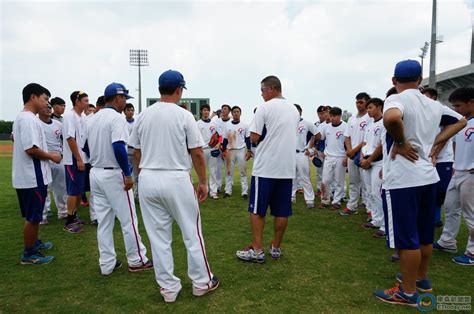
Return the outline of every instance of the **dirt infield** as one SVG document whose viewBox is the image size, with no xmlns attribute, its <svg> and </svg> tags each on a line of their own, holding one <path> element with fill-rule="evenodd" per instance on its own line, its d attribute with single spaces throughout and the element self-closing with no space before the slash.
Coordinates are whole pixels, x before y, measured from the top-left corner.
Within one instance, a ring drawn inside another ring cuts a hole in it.
<svg viewBox="0 0 474 314">
<path fill-rule="evenodd" d="M 12 156 L 13 146 L 12 144 L 1 144 L 0 147 L 0 156 L 9 157 L 11 157 Z"/>
</svg>

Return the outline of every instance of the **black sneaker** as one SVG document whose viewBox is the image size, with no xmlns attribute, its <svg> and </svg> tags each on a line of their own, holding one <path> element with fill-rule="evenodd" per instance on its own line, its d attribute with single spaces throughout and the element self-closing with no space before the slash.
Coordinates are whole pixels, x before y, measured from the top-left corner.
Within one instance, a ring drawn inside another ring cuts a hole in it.
<svg viewBox="0 0 474 314">
<path fill-rule="evenodd" d="M 220 282 L 217 276 L 213 276 L 207 288 L 203 289 L 200 289 L 193 286 L 193 295 L 196 296 L 202 296 L 217 289 L 220 283 Z"/>
<path fill-rule="evenodd" d="M 231 195 L 227 193 L 225 193 L 224 196 L 224 198 L 229 198 Z"/>
<path fill-rule="evenodd" d="M 242 197 L 245 201 L 246 200 L 248 199 L 248 195 L 247 194 L 243 194 Z"/>
</svg>

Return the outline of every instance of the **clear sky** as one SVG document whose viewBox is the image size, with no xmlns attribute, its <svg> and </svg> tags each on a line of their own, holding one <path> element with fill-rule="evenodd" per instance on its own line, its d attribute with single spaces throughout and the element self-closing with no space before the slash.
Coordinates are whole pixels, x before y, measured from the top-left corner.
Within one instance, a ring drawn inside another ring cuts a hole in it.
<svg viewBox="0 0 474 314">
<path fill-rule="evenodd" d="M 417 59 L 424 42 L 430 40 L 431 24 L 431 0 L 407 1 L 396 0 L 298 1 L 42 1 L 0 1 L 0 29 L 1 35 L 0 58 L 0 119 L 13 120 L 22 107 L 21 90 L 27 83 L 36 82 L 45 86 L 55 95 L 67 100 L 67 108 L 71 108 L 69 96 L 73 90 L 86 91 L 94 103 L 107 84 L 114 81 L 126 84 L 133 96 L 138 96 L 137 68 L 129 66 L 129 49 L 148 49 L 150 66 L 142 69 L 143 104 L 147 97 L 158 97 L 158 76 L 167 69 L 176 69 L 184 74 L 188 88 L 184 97 L 210 97 L 213 110 L 224 103 L 242 106 L 244 120 L 250 121 L 252 109 L 261 102 L 259 81 L 267 75 L 276 75 L 282 80 L 284 97 L 302 105 L 304 118 L 314 121 L 317 105 L 328 104 L 355 111 L 354 96 L 361 90 L 382 98 L 390 86 L 394 65 L 397 61 L 408 58 Z M 450 0 L 438 2 L 438 33 L 444 36 L 444 41 L 438 45 L 437 73 L 469 64 L 472 17 L 472 0 Z M 424 75 L 428 75 L 429 53 L 425 61 Z M 136 98 L 133 102 L 137 108 L 138 102 Z"/>
</svg>

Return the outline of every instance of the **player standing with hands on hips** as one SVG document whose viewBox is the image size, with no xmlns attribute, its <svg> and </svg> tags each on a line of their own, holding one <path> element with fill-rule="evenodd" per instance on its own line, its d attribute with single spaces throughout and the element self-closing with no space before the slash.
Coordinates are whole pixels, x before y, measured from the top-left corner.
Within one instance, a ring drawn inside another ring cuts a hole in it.
<svg viewBox="0 0 474 314">
<path fill-rule="evenodd" d="M 159 76 L 160 101 L 145 109 L 140 115 L 132 132 L 130 144 L 135 150 L 135 161 L 139 166 L 139 197 L 143 218 L 152 249 L 157 283 L 161 287 L 160 292 L 166 302 L 174 302 L 182 288 L 180 279 L 174 275 L 174 265 L 171 246 L 173 219 L 178 224 L 187 250 L 188 275 L 192 282 L 193 295 L 201 297 L 219 286 L 219 279 L 212 274 L 207 259 L 201 227 L 201 220 L 198 202 L 203 202 L 207 197 L 206 167 L 203 149 L 204 144 L 193 114 L 177 105 L 182 96 L 186 84 L 183 75 L 177 71 L 169 70 Z M 189 174 L 193 164 L 199 180 L 196 192 Z"/>
<path fill-rule="evenodd" d="M 262 263 L 266 260 L 263 248 L 263 233 L 267 209 L 270 205 L 271 215 L 275 216 L 274 229 L 274 238 L 271 244 L 269 252 L 273 259 L 279 259 L 281 255 L 281 244 L 288 222 L 288 218 L 292 213 L 291 195 L 292 191 L 292 181 L 295 177 L 296 171 L 296 158 L 295 154 L 297 137 L 296 132 L 300 116 L 294 105 L 282 97 L 281 81 L 275 76 L 268 76 L 261 81 L 261 92 L 265 103 L 259 106 L 255 114 L 255 120 L 252 124 L 250 137 L 251 142 L 258 143 L 251 181 L 251 185 L 248 212 L 249 210 L 253 236 L 251 245 L 236 253 L 237 257 L 242 260 Z"/>
<path fill-rule="evenodd" d="M 48 152 L 46 140 L 39 121 L 35 115 L 41 110 L 46 110 L 50 93 L 47 89 L 36 83 L 26 85 L 22 92 L 23 96 L 24 108 L 15 119 L 13 126 L 13 134 L 14 138 L 13 151 L 12 184 L 16 190 L 22 215 L 26 219 L 23 230 L 24 244 L 24 249 L 20 264 L 33 264 L 37 265 L 50 263 L 54 258 L 53 256 L 44 256 L 41 251 L 49 249 L 53 246 L 50 242 L 42 243 L 38 238 L 38 233 L 47 194 L 47 186 L 51 181 L 50 160 L 58 164 L 61 160 L 61 154 L 53 152 Z"/>
<path fill-rule="evenodd" d="M 108 275 L 122 266 L 121 262 L 116 259 L 113 236 L 115 217 L 119 219 L 124 239 L 126 252 L 130 272 L 136 272 L 153 268 L 152 263 L 146 258 L 146 249 L 138 232 L 138 224 L 132 188 L 134 183 L 132 171 L 128 162 L 126 144 L 129 138 L 126 121 L 121 114 L 125 107 L 127 99 L 132 98 L 128 94 L 128 90 L 121 83 L 111 83 L 106 88 L 104 93 L 106 106 L 87 121 L 85 131 L 85 150 L 89 152 L 89 159 L 92 166 L 90 175 L 91 185 L 91 191 L 94 196 L 94 204 L 98 222 L 97 236 L 99 251 L 99 262 L 102 275 Z"/>
</svg>

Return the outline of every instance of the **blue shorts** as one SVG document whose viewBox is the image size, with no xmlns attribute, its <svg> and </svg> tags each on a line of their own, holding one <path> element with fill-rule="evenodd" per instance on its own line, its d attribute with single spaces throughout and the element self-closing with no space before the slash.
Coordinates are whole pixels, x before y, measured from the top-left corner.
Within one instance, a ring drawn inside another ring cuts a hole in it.
<svg viewBox="0 0 474 314">
<path fill-rule="evenodd" d="M 382 189 L 382 196 L 386 233 L 387 246 L 393 248 L 411 250 L 419 249 L 420 245 L 432 244 L 434 240 L 435 223 L 436 193 L 436 183 L 429 185 L 397 189 L 386 190 Z"/>
<path fill-rule="evenodd" d="M 292 215 L 291 192 L 292 194 L 292 179 L 275 179 L 252 176 L 251 181 L 249 204 L 248 210 L 250 213 L 257 214 L 262 217 L 265 217 L 268 206 L 269 206 L 271 215 L 277 217 L 288 217 Z"/>
<path fill-rule="evenodd" d="M 436 198 L 437 204 L 438 206 L 442 206 L 444 202 L 446 194 L 447 189 L 453 173 L 453 162 L 443 162 L 441 163 L 437 163 L 436 166 L 437 171 L 439 178 L 440 176 L 440 181 L 436 184 L 437 194 Z"/>
<path fill-rule="evenodd" d="M 47 193 L 47 185 L 41 185 L 35 188 L 23 189 L 16 189 L 18 199 L 21 211 L 22 217 L 24 217 L 26 221 L 33 223 L 38 223 L 42 221 L 43 212 L 45 204 Z"/>
<path fill-rule="evenodd" d="M 82 195 L 84 191 L 85 185 L 86 171 L 79 171 L 77 167 L 77 162 L 73 157 L 73 165 L 65 165 L 66 185 L 67 195 L 71 196 L 75 196 Z"/>
</svg>

